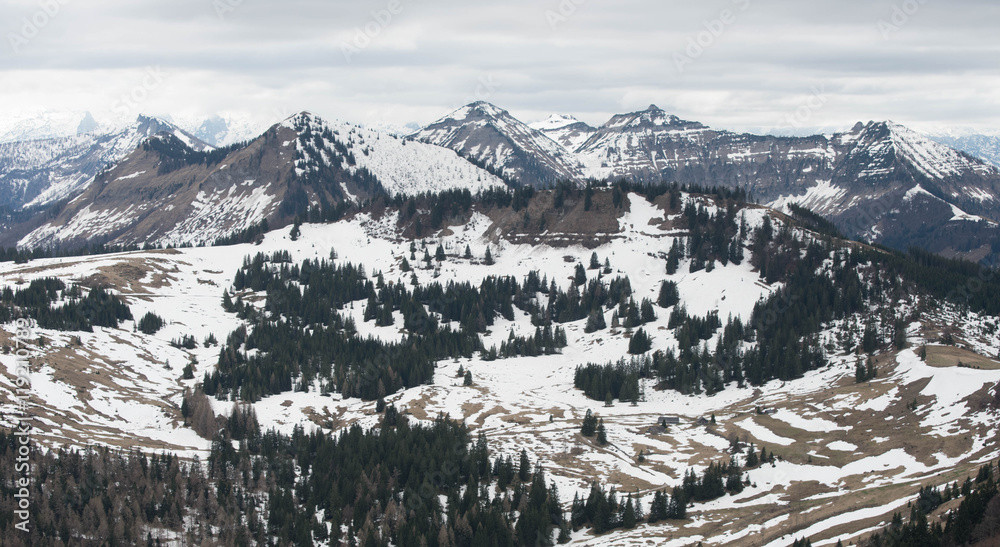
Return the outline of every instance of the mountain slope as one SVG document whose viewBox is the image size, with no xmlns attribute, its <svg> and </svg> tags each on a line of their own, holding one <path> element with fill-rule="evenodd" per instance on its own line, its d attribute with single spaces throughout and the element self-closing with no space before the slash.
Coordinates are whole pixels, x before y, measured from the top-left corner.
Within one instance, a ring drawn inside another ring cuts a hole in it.
<svg viewBox="0 0 1000 547">
<path fill-rule="evenodd" d="M 508 112 L 480 100 L 457 110 L 411 135 L 415 140 L 451 149 L 476 163 L 524 184 L 540 186 L 565 179 L 576 180 L 580 178 L 580 170 L 573 156 L 555 141 L 511 116 Z"/>
</svg>

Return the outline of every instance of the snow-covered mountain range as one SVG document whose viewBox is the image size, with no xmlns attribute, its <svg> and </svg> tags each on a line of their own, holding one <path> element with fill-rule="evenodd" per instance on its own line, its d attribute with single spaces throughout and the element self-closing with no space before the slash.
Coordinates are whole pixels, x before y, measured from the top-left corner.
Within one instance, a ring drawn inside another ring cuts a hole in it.
<svg viewBox="0 0 1000 547">
<path fill-rule="evenodd" d="M 716 130 L 694 121 L 686 121 L 651 104 L 647 110 L 617 115 L 595 128 L 571 116 L 555 115 L 529 126 L 497 106 L 481 101 L 462 107 L 402 139 L 378 128 L 326 122 L 309 115 L 310 135 L 328 130 L 340 139 L 318 139 L 316 156 L 305 143 L 295 150 L 317 166 L 343 154 L 351 177 L 373 177 L 386 192 L 410 194 L 454 188 L 478 189 L 503 181 L 542 187 L 561 181 L 576 183 L 624 179 L 642 183 L 674 182 L 698 186 L 740 188 L 760 202 L 785 207 L 798 202 L 832 219 L 844 234 L 899 247 L 920 246 L 943 255 L 1000 263 L 1000 169 L 891 121 L 858 122 L 851 130 L 831 135 L 783 137 Z M 40 206 L 80 196 L 101 170 L 114 167 L 122 176 L 146 171 L 128 182 L 155 186 L 150 170 L 130 167 L 138 160 L 125 157 L 146 137 L 167 130 L 199 151 L 215 145 L 260 140 L 246 117 L 233 114 L 204 119 L 192 135 L 166 122 L 145 117 L 116 133 L 94 131 L 73 136 L 0 145 L 0 204 L 16 210 L 26 205 Z M 37 222 L 9 232 L 2 239 L 7 244 L 49 244 L 66 239 L 58 233 L 73 234 L 73 240 L 89 234 L 52 228 L 67 220 L 56 215 L 43 235 L 27 236 L 43 227 Z M 275 189 L 291 180 L 247 174 L 255 189 L 284 200 Z M 335 189 L 318 192 L 334 201 L 365 197 Z M 285 172 L 281 164 L 261 165 L 252 172 Z M 138 233 L 130 240 L 153 241 L 164 234 Z M 184 236 L 181 241 L 204 240 L 205 234 Z M 303 209 L 302 203 L 284 206 L 286 210 Z M 268 161 L 289 162 L 279 154 Z M 254 185 L 270 185 L 265 192 Z"/>
<path fill-rule="evenodd" d="M 245 147 L 232 146 L 213 150 L 195 148 L 172 133 L 159 133 L 148 139 L 118 163 L 98 175 L 82 194 L 48 215 L 43 223 L 25 226 L 23 233 L 11 232 L 19 246 L 67 245 L 98 241 L 120 244 L 203 244 L 233 232 L 243 230 L 266 219 L 280 225 L 313 208 L 364 200 L 385 192 L 393 196 L 462 187 L 474 192 L 503 183 L 499 178 L 467 162 L 448 149 L 410 141 L 345 123 L 327 122 L 305 111 L 271 127 Z"/>
<path fill-rule="evenodd" d="M 950 147 L 967 153 L 990 163 L 1000 168 L 1000 135 L 976 134 L 966 134 L 962 135 L 944 134 L 939 133 L 929 135 L 932 140 Z"/>
<path fill-rule="evenodd" d="M 0 205 L 15 209 L 23 207 L 35 207 L 76 196 L 85 189 L 102 170 L 119 162 L 136 149 L 143 140 L 158 134 L 170 134 L 184 142 L 197 152 L 212 148 L 194 136 L 163 120 L 140 115 L 134 122 L 114 132 L 91 131 L 69 136 L 4 143 L 0 145 Z"/>
<path fill-rule="evenodd" d="M 482 102 L 463 107 L 412 135 L 417 140 L 452 148 L 473 160 L 520 182 L 542 186 L 568 179 L 580 184 L 587 180 L 629 180 L 648 183 L 661 182 L 742 188 L 761 202 L 782 206 L 800 202 L 831 218 L 846 235 L 899 246 L 921 246 L 948 255 L 995 262 L 994 243 L 1000 246 L 1000 169 L 891 121 L 859 123 L 849 131 L 828 136 L 782 137 L 715 130 L 697 122 L 685 121 L 652 105 L 647 110 L 614 116 L 597 129 L 568 116 L 556 115 L 527 127 L 500 108 Z"/>
</svg>

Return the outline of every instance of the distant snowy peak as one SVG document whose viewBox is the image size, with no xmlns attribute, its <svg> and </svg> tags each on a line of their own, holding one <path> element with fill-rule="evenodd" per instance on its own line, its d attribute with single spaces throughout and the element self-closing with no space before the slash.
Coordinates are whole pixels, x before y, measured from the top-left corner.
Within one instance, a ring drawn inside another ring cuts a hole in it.
<svg viewBox="0 0 1000 547">
<path fill-rule="evenodd" d="M 936 142 L 967 153 L 991 164 L 996 167 L 1000 167 L 1000 135 L 980 134 L 932 134 L 928 137 Z"/>
<path fill-rule="evenodd" d="M 584 167 L 585 176 L 599 179 L 606 178 L 623 177 L 646 181 L 659 181 L 665 173 L 692 161 L 701 161 L 708 143 L 720 134 L 697 122 L 688 122 L 668 113 L 651 104 L 646 110 L 616 115 L 594 131 L 574 150 Z"/>
<path fill-rule="evenodd" d="M 868 165 L 860 174 L 862 178 L 874 176 L 880 177 L 888 174 L 898 167 L 896 162 L 902 162 L 914 168 L 919 175 L 934 180 L 956 180 L 968 175 L 993 177 L 1000 176 L 1000 172 L 997 168 L 947 146 L 937 143 L 928 137 L 892 121 L 870 122 L 861 128 L 857 126 L 847 135 L 840 137 L 841 142 L 854 142 L 854 148 L 847 154 L 851 158 L 858 158 Z"/>
<path fill-rule="evenodd" d="M 541 132 L 564 147 L 567 151 L 574 152 L 589 138 L 597 129 L 571 116 L 552 114 L 548 119 L 530 124 L 532 128 Z"/>
<path fill-rule="evenodd" d="M 5 119 L 0 119 L 0 143 L 60 138 L 96 131 L 100 127 L 88 111 L 51 111 L 17 113 Z"/>
<path fill-rule="evenodd" d="M 889 129 L 895 148 L 926 176 L 933 178 L 944 178 L 961 175 L 963 171 L 971 169 L 984 172 L 990 169 L 985 166 L 970 162 L 968 157 L 949 147 L 936 143 L 929 138 L 892 121 L 887 121 L 886 125 Z"/>
<path fill-rule="evenodd" d="M 179 124 L 186 128 L 194 135 L 203 141 L 213 146 L 222 147 L 236 143 L 250 141 L 261 135 L 271 123 L 257 123 L 250 115 L 232 112 L 224 112 L 215 114 L 199 121 L 194 120 Z"/>
<path fill-rule="evenodd" d="M 212 148 L 192 135 L 163 120 L 141 115 L 131 123 L 114 131 L 97 130 L 68 136 L 0 144 L 0 205 L 15 208 L 41 206 L 78 195 L 93 179 L 96 174 L 120 161 L 139 146 L 144 139 L 160 133 L 169 133 L 196 151 Z"/>
<path fill-rule="evenodd" d="M 150 116 L 139 115 L 135 123 L 121 133 L 130 151 L 138 146 L 140 142 L 146 138 L 163 133 L 170 134 L 195 151 L 203 151 L 213 149 L 213 146 L 192 134 L 164 120 Z"/>
<path fill-rule="evenodd" d="M 569 115 L 552 114 L 544 120 L 527 124 L 532 128 L 541 131 L 548 131 L 561 129 L 567 126 L 581 122 L 574 117 Z"/>
<path fill-rule="evenodd" d="M 414 139 L 425 143 L 449 148 L 476 163 L 526 184 L 541 186 L 565 179 L 576 180 L 581 176 L 577 162 L 570 152 L 550 137 L 511 116 L 507 111 L 480 100 L 458 109 L 412 135 Z"/>
<path fill-rule="evenodd" d="M 446 117 L 458 121 L 472 119 L 495 118 L 507 118 L 511 116 L 507 111 L 485 101 L 477 101 L 465 106 L 457 109 Z"/>
<path fill-rule="evenodd" d="M 656 130 L 669 129 L 686 130 L 697 129 L 695 130 L 707 129 L 707 127 L 697 122 L 686 121 L 666 112 L 654 105 L 650 105 L 646 110 L 613 116 L 601 129 L 608 130 L 616 129 L 621 130 L 634 130 L 639 129 Z"/>
</svg>

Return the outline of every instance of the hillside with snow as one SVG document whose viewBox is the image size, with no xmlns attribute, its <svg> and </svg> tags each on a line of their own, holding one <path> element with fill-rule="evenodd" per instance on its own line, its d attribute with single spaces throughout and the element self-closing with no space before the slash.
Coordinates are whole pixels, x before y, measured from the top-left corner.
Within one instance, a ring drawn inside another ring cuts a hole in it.
<svg viewBox="0 0 1000 547">
<path fill-rule="evenodd" d="M 661 377 L 642 377 L 637 399 L 594 400 L 573 384 L 578 366 L 628 360 L 632 341 L 640 330 L 651 334 L 651 345 L 642 355 L 683 353 L 682 329 L 670 325 L 680 308 L 693 318 L 712 315 L 764 331 L 795 305 L 780 298 L 792 281 L 750 263 L 757 235 L 773 230 L 775 256 L 793 235 L 810 245 L 800 253 L 825 256 L 815 278 L 833 275 L 853 245 L 831 241 L 804 228 L 799 221 L 760 206 L 722 202 L 711 196 L 682 193 L 673 207 L 668 195 L 651 199 L 629 192 L 617 206 L 610 190 L 599 190 L 593 197 L 589 226 L 581 229 L 568 223 L 584 209 L 582 196 L 570 196 L 561 208 L 552 206 L 552 193 L 538 193 L 515 215 L 506 207 L 476 205 L 433 229 L 419 206 L 415 218 L 401 210 L 365 210 L 333 223 L 303 224 L 297 238 L 286 228 L 267 233 L 258 244 L 138 252 L 91 257 L 43 259 L 2 268 L 0 286 L 20 287 L 43 277 L 110 286 L 126 300 L 135 319 L 90 333 L 37 329 L 44 345 L 32 343 L 32 411 L 37 419 L 36 440 L 51 448 L 91 443 L 209 458 L 213 442 L 194 433 L 180 413 L 185 389 L 193 389 L 219 368 L 220 344 L 242 325 L 252 334 L 263 327 L 223 308 L 223 292 L 265 315 L 273 302 L 265 292 L 235 285 L 250 255 L 288 252 L 290 263 L 271 263 L 272 272 L 309 259 L 362 266 L 368 283 L 411 288 L 466 282 L 477 288 L 499 274 L 524 283 L 535 271 L 551 282 L 525 302 L 552 302 L 551 291 L 582 292 L 586 286 L 628 278 L 632 301 L 658 301 L 664 281 L 676 282 L 678 302 L 660 308 L 639 327 L 624 327 L 621 306 L 600 307 L 605 326 L 591 331 L 588 319 L 559 321 L 567 344 L 555 353 L 490 359 L 486 351 L 538 332 L 532 313 L 515 306 L 510 317 L 495 316 L 480 335 L 482 351 L 435 361 L 432 380 L 384 395 L 410 422 L 430 424 L 444 414 L 485 435 L 492 456 L 513 456 L 525 449 L 559 491 L 565 511 L 574 496 L 586 497 L 594 480 L 650 507 L 654 492 L 680 485 L 687 469 L 703 472 L 711 462 L 746 461 L 748 450 L 765 448 L 776 460 L 744 470 L 741 491 L 691 505 L 685 518 L 595 534 L 585 527 L 572 533 L 569 545 L 789 545 L 793 537 L 809 537 L 817 545 L 849 544 L 906 508 L 921 486 L 957 482 L 1000 455 L 998 409 L 990 402 L 1000 388 L 998 319 L 925 294 L 922 289 L 870 297 L 862 311 L 824 323 L 806 338 L 823 353 L 826 364 L 788 379 L 773 379 L 757 384 L 732 381 L 713 393 L 710 373 L 695 393 L 666 388 Z M 252 402 L 262 429 L 344 432 L 353 424 L 376 428 L 384 417 L 375 400 L 347 397 L 317 379 Z M 675 244 L 692 240 L 687 210 L 721 219 L 733 208 L 733 257 L 741 247 L 748 257 L 737 263 L 684 255 L 670 275 L 664 271 Z M 358 298 L 335 310 L 351 321 L 357 336 L 392 343 L 410 337 L 404 311 L 392 308 L 388 326 L 367 315 L 372 301 Z M 356 156 L 417 145 L 378 138 L 345 125 L 326 125 Z M 897 328 L 904 347 L 881 344 L 870 354 L 878 375 L 858 383 L 857 365 L 869 357 L 859 347 L 868 325 L 887 336 Z M 602 446 L 579 432 L 588 409 L 604 420 L 608 443 Z M 695 352 L 718 352 L 728 334 L 720 327 L 694 345 Z M 166 324 L 153 335 L 134 328 L 147 311 L 160 315 Z M 1 355 L 0 386 L 13 390 L 15 358 Z M 211 401 L 216 415 L 228 416 L 234 403 L 223 396 Z M 738 345 L 745 352 L 768 342 L 747 335 Z M 875 265 L 860 266 L 858 278 L 875 284 Z M 419 238 L 409 234 L 420 218 L 429 229 Z M 542 230 L 521 220 L 529 215 L 548 221 Z M 188 349 L 172 343 L 189 335 L 198 343 Z M 757 309 L 766 301 L 773 307 L 770 320 Z M 582 232 L 597 246 L 575 243 Z M 303 166 L 311 165 L 309 147 L 303 147 Z M 471 373 L 471 385 L 465 385 L 459 371 Z M 14 408 L 6 401 L 2 415 L 10 417 Z M 440 328 L 465 329 L 456 320 Z M 890 297 L 896 306 L 884 317 Z"/>
</svg>

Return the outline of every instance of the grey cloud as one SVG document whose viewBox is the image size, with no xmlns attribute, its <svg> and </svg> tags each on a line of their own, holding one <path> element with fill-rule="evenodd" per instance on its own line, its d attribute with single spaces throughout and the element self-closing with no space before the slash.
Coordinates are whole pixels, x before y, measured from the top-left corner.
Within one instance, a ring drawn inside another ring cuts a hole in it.
<svg viewBox="0 0 1000 547">
<path fill-rule="evenodd" d="M 992 96 L 997 84 L 995 61 L 1000 45 L 996 32 L 1000 6 L 985 0 L 946 3 L 928 0 L 886 39 L 879 28 L 905 0 L 861 0 L 810 2 L 783 0 L 735 0 L 642 2 L 637 0 L 521 0 L 487 5 L 449 0 L 366 0 L 361 2 L 308 0 L 180 0 L 167 2 L 69 4 L 17 54 L 0 43 L 0 77 L 37 73 L 23 84 L 35 94 L 0 84 L 0 109 L 51 108 L 62 96 L 66 107 L 98 109 L 128 85 L 130 74 L 152 65 L 164 65 L 172 76 L 169 91 L 156 101 L 157 109 L 304 110 L 361 122 L 371 113 L 394 123 L 428 122 L 466 98 L 485 98 L 518 115 L 537 118 L 554 111 L 570 113 L 590 123 L 602 123 L 612 113 L 646 106 L 652 100 L 682 117 L 731 128 L 766 127 L 822 83 L 829 98 L 816 113 L 816 125 L 847 126 L 861 118 L 893 118 L 904 123 L 1000 126 L 1000 105 Z M 674 56 L 714 25 L 727 9 L 734 19 L 678 72 Z M 32 2 L 0 5 L 4 36 L 19 32 L 16 23 L 39 8 Z M 108 99 L 94 98 L 95 80 L 120 72 L 122 84 L 108 84 Z M 31 104 L 33 94 L 45 98 L 45 104 Z M 357 48 L 348 60 L 344 47 Z"/>
</svg>

